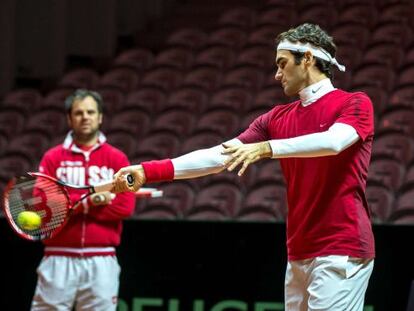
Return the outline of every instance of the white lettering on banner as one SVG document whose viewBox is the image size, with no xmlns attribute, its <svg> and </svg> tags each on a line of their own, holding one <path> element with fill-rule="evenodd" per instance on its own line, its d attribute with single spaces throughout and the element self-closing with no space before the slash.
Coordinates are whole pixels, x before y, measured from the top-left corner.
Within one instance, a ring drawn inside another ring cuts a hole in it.
<svg viewBox="0 0 414 311">
<path fill-rule="evenodd" d="M 84 186 L 86 179 L 85 167 L 81 166 L 62 166 L 57 168 L 56 173 L 57 178 L 61 180 L 70 184 L 75 185 Z M 100 167 L 96 166 L 90 166 L 88 169 L 89 183 L 87 184 L 91 185 L 98 184 L 104 181 L 112 180 L 114 174 L 114 170 L 105 166 Z"/>
</svg>

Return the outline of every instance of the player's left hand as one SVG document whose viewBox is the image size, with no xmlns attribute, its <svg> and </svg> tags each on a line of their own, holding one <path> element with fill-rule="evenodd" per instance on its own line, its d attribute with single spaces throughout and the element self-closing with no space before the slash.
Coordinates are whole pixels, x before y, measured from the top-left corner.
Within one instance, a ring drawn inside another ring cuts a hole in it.
<svg viewBox="0 0 414 311">
<path fill-rule="evenodd" d="M 228 160 L 224 161 L 228 171 L 231 171 L 241 164 L 243 164 L 238 173 L 238 176 L 242 176 L 245 171 L 249 165 L 261 159 L 266 158 L 270 158 L 272 155 L 272 151 L 269 143 L 267 141 L 263 142 L 239 145 L 235 146 L 230 146 L 222 143 L 224 149 L 221 153 L 229 156 Z"/>
</svg>

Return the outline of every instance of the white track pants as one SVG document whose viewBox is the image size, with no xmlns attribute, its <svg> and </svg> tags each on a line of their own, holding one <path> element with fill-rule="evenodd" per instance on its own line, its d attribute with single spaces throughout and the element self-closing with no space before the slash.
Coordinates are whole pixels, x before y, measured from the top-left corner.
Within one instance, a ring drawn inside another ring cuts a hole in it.
<svg viewBox="0 0 414 311">
<path fill-rule="evenodd" d="M 74 307 L 77 311 L 81 310 L 96 311 L 105 311 L 116 310 L 119 285 L 120 266 L 115 256 L 97 256 L 80 258 L 76 257 L 54 256 L 48 256 L 43 258 L 37 270 L 38 278 L 35 294 L 33 298 L 31 310 L 36 311 L 44 310 L 69 311 Z"/>
<path fill-rule="evenodd" d="M 293 261 L 288 262 L 286 273 L 285 286 L 285 310 L 291 311 L 362 311 L 364 306 L 364 299 L 370 276 L 372 272 L 374 263 L 374 259 L 363 259 L 332 255 L 303 260 Z"/>
</svg>

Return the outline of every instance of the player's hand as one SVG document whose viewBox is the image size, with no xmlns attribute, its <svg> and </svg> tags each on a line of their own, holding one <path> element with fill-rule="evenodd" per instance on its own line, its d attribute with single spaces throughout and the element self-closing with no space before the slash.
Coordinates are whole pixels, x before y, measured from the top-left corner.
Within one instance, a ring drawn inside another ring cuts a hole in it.
<svg viewBox="0 0 414 311">
<path fill-rule="evenodd" d="M 98 206 L 110 204 L 115 197 L 116 196 L 115 194 L 108 191 L 103 192 L 95 193 L 90 196 L 90 200 L 91 200 L 93 206 Z"/>
<path fill-rule="evenodd" d="M 145 184 L 146 178 L 145 173 L 141 165 L 132 165 L 120 169 L 114 176 L 113 189 L 110 191 L 114 193 L 127 192 L 137 192 L 141 187 L 141 186 Z M 133 177 L 134 181 L 132 185 L 129 184 L 126 177 L 129 173 Z"/>
<path fill-rule="evenodd" d="M 225 142 L 223 145 L 224 149 L 221 153 L 229 156 L 228 160 L 224 161 L 228 171 L 231 171 L 241 164 L 242 165 L 238 173 L 241 177 L 249 165 L 261 159 L 266 158 L 270 158 L 272 155 L 272 151 L 269 143 L 267 142 L 262 142 L 249 144 L 245 144 L 233 146 L 226 145 Z"/>
</svg>

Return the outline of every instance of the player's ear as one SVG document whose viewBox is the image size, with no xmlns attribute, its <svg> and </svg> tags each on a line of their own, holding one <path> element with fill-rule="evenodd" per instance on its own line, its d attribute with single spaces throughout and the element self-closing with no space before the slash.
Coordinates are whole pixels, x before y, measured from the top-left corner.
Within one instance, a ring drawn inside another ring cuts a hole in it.
<svg viewBox="0 0 414 311">
<path fill-rule="evenodd" d="M 103 121 L 103 113 L 99 113 L 98 117 L 98 121 L 99 125 L 101 125 Z"/>
<path fill-rule="evenodd" d="M 309 65 L 307 66 L 311 65 L 314 58 L 312 53 L 310 51 L 306 51 L 304 54 L 304 58 L 303 56 L 306 65 Z"/>
</svg>

